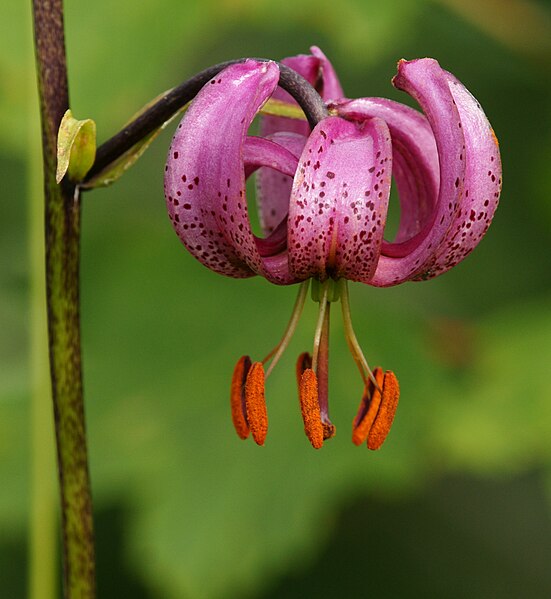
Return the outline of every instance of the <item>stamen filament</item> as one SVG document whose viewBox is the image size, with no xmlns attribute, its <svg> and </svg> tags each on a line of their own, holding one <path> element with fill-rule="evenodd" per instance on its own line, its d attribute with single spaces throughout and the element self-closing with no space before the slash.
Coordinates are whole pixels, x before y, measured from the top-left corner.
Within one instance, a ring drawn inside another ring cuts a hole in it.
<svg viewBox="0 0 551 599">
<path fill-rule="evenodd" d="M 306 369 L 311 369 L 312 363 L 311 355 L 307 352 L 302 352 L 304 353 L 300 354 L 296 364 L 296 373 L 297 383 L 299 390 L 300 394 L 300 389 L 301 379 L 302 375 Z"/>
<path fill-rule="evenodd" d="M 378 391 L 381 392 L 379 385 L 369 366 L 357 339 L 352 325 L 347 281 L 344 279 L 340 279 L 340 293 L 345 337 L 350 351 L 357 365 L 366 386 L 369 378 L 375 386 Z"/>
<path fill-rule="evenodd" d="M 309 280 L 305 280 L 300 286 L 299 290 L 291 316 L 282 338 L 277 346 L 261 361 L 263 365 L 271 359 L 272 360 L 265 374 L 266 379 L 270 374 L 288 346 L 294 334 L 303 309 L 308 292 Z"/>
<path fill-rule="evenodd" d="M 324 284 L 322 295 L 319 301 L 320 307 L 315 331 L 313 352 L 312 359 L 312 370 L 317 373 L 320 343 L 325 320 L 325 316 L 328 305 L 328 286 Z"/>
<path fill-rule="evenodd" d="M 320 416 L 324 433 L 324 439 L 332 438 L 335 434 L 336 429 L 329 418 L 328 397 L 329 347 L 330 313 L 331 304 L 329 301 L 326 307 L 318 354 L 318 360 L 316 374 L 318 382 L 318 399 L 320 411 Z"/>
</svg>

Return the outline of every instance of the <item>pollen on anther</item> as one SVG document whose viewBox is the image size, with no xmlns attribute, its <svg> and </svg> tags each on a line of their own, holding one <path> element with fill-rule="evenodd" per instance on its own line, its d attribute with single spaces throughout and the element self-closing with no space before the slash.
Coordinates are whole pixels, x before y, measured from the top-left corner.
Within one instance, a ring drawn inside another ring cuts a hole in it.
<svg viewBox="0 0 551 599">
<path fill-rule="evenodd" d="M 352 440 L 354 444 L 359 446 L 367 440 L 371 429 L 375 421 L 381 402 L 381 393 L 375 386 L 371 378 L 365 387 L 361 402 L 356 416 L 353 422 L 353 429 Z M 382 369 L 378 367 L 372 372 L 379 388 L 382 388 L 384 377 Z"/>
<path fill-rule="evenodd" d="M 367 447 L 372 450 L 376 450 L 380 448 L 388 435 L 394 419 L 399 399 L 399 393 L 400 393 L 398 380 L 392 371 L 387 371 L 384 376 L 382 400 L 375 420 L 367 438 Z"/>
<path fill-rule="evenodd" d="M 251 366 L 251 362 L 249 356 L 242 356 L 237 363 L 234 369 L 231 385 L 231 395 L 230 399 L 232 419 L 236 432 L 241 439 L 246 439 L 249 435 L 249 426 L 247 422 L 245 410 L 245 384 L 248 372 Z"/>
<path fill-rule="evenodd" d="M 304 370 L 301 376 L 299 391 L 299 396 L 305 433 L 314 448 L 318 449 L 323 446 L 324 434 L 324 429 L 321 420 L 320 408 L 318 398 L 318 386 L 316 374 L 310 367 Z"/>
<path fill-rule="evenodd" d="M 245 401 L 248 424 L 254 440 L 260 446 L 264 445 L 268 427 L 267 413 L 265 399 L 265 378 L 263 366 L 261 362 L 254 362 L 250 368 L 246 378 L 245 389 Z"/>
</svg>

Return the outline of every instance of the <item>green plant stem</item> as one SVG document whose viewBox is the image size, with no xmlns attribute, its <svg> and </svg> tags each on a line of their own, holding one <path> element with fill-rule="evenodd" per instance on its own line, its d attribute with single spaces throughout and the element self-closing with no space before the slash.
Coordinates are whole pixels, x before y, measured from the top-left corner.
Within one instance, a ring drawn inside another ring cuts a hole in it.
<svg viewBox="0 0 551 599">
<path fill-rule="evenodd" d="M 41 118 L 44 173 L 46 264 L 46 287 L 50 365 L 60 487 L 64 568 L 64 589 L 66 599 L 92 599 L 95 595 L 95 571 L 92 506 L 87 454 L 82 383 L 79 306 L 79 271 L 80 203 L 78 191 L 71 185 L 57 185 L 55 181 L 57 133 L 62 116 L 69 106 L 63 23 L 63 0 L 33 0 L 34 31 Z"/>
<path fill-rule="evenodd" d="M 340 279 L 339 284 L 345 337 L 350 351 L 357 365 L 366 386 L 369 378 L 372 381 L 376 388 L 381 392 L 377 381 L 370 368 L 355 334 L 352 323 L 350 305 L 349 300 L 348 283 L 345 279 Z"/>
<path fill-rule="evenodd" d="M 42 190 L 40 157 L 38 105 L 35 79 L 28 83 L 33 86 L 29 91 L 29 137 L 27 153 L 28 175 L 27 179 L 30 274 L 30 356 L 31 388 L 31 481 L 29 542 L 28 599 L 54 599 L 57 595 L 57 489 L 55 463 L 54 428 L 48 367 L 45 275 L 44 252 L 44 201 Z"/>
</svg>

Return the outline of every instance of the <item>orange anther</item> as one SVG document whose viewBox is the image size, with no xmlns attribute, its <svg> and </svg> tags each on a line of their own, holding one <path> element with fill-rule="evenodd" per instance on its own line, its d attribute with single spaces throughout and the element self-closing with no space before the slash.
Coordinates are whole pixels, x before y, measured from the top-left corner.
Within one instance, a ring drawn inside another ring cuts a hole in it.
<svg viewBox="0 0 551 599">
<path fill-rule="evenodd" d="M 306 368 L 302 373 L 300 380 L 299 391 L 299 396 L 304 427 L 305 432 L 313 447 L 317 449 L 322 448 L 324 437 L 324 428 L 321 421 L 320 408 L 318 400 L 318 387 L 316 374 L 310 368 Z"/>
<path fill-rule="evenodd" d="M 382 399 L 381 404 L 374 422 L 369 432 L 367 440 L 368 449 L 375 450 L 381 447 L 389 432 L 393 422 L 397 407 L 400 393 L 398 380 L 392 371 L 386 371 L 382 389 Z"/>
<path fill-rule="evenodd" d="M 381 395 L 371 379 L 369 379 L 364 391 L 358 412 L 353 422 L 353 431 L 352 440 L 355 445 L 360 445 L 367 440 L 368 436 L 377 416 L 381 402 Z M 380 389 L 382 389 L 384 376 L 381 368 L 377 367 L 373 372 L 375 378 Z"/>
<path fill-rule="evenodd" d="M 236 432 L 241 439 L 246 439 L 249 435 L 249 426 L 247 422 L 245 411 L 245 398 L 244 394 L 247 375 L 251 366 L 251 359 L 247 356 L 242 356 L 237 363 L 234 369 L 231 385 L 231 394 L 230 398 L 232 419 Z"/>
<path fill-rule="evenodd" d="M 361 445 L 367 438 L 375 420 L 381 404 L 381 395 L 378 389 L 383 389 L 383 381 L 384 377 L 382 369 L 378 367 L 372 372 L 379 388 L 377 389 L 370 378 L 367 382 L 358 411 L 352 425 L 352 442 L 356 445 Z"/>
<path fill-rule="evenodd" d="M 254 440 L 258 445 L 264 445 L 268 427 L 268 422 L 265 398 L 265 384 L 264 369 L 261 362 L 254 362 L 250 368 L 246 377 L 245 390 L 245 401 L 247 418 L 248 424 Z"/>
</svg>

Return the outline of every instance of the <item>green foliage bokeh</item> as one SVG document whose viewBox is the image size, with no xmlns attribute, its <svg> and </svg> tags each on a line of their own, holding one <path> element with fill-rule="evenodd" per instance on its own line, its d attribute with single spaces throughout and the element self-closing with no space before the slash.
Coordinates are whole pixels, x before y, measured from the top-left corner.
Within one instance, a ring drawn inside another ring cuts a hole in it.
<svg viewBox="0 0 551 599">
<path fill-rule="evenodd" d="M 261 279 L 236 281 L 216 276 L 189 257 L 172 231 L 165 213 L 162 185 L 163 163 L 172 128 L 161 135 L 138 165 L 113 187 L 85 194 L 83 202 L 82 313 L 85 388 L 94 497 L 98 511 L 117 505 L 125 506 L 124 560 L 156 597 L 215 598 L 261 596 L 285 574 L 307 568 L 329 541 L 341 506 L 363 496 L 387 503 L 422 494 L 434 480 L 461 473 L 482 480 L 519 480 L 535 471 L 543 497 L 551 491 L 551 208 L 551 138 L 550 13 L 547 4 L 523 3 L 526 18 L 515 29 L 517 2 L 507 3 L 493 22 L 488 3 L 348 0 L 339 3 L 305 0 L 290 3 L 244 0 L 108 2 L 72 1 L 65 6 L 71 104 L 75 117 L 95 119 L 100 143 L 151 98 L 208 65 L 237 56 L 284 57 L 319 44 L 334 63 L 348 96 L 385 96 L 410 101 L 389 85 L 399 57 L 433 56 L 459 77 L 480 101 L 500 139 L 504 169 L 504 192 L 495 221 L 480 247 L 456 269 L 435 281 L 380 290 L 358 285 L 352 288 L 353 320 L 369 361 L 397 372 L 403 393 L 395 424 L 384 449 L 374 454 L 350 444 L 350 425 L 361 395 L 361 384 L 345 345 L 338 313 L 333 321 L 330 366 L 330 403 L 338 437 L 314 453 L 303 434 L 295 388 L 294 358 L 311 347 L 315 317 L 314 304 L 308 306 L 295 341 L 267 384 L 270 432 L 265 449 L 238 440 L 231 426 L 227 396 L 233 364 L 242 353 L 263 357 L 279 339 L 294 300 L 295 289 L 273 287 Z M 28 183 L 38 141 L 29 6 L 9 1 L 0 8 L 0 177 L 1 184 L 0 257 L 0 527 L 6 538 L 21 538 L 28 523 L 30 417 Z M 550 579 L 535 584 L 532 596 L 550 596 Z M 498 545 L 501 537 L 489 528 L 484 543 Z M 534 508 L 524 496 L 515 504 L 519 512 Z M 543 540 L 523 550 L 550 551 Z M 449 591 L 441 597 L 490 596 Z M 531 571 L 529 558 L 514 565 Z M 9 563 L 0 550 L 0 572 Z M 504 515 L 501 527 L 515 526 Z M 373 560 L 366 542 L 365 561 Z M 445 525 L 432 532 L 445 536 Z"/>
</svg>

